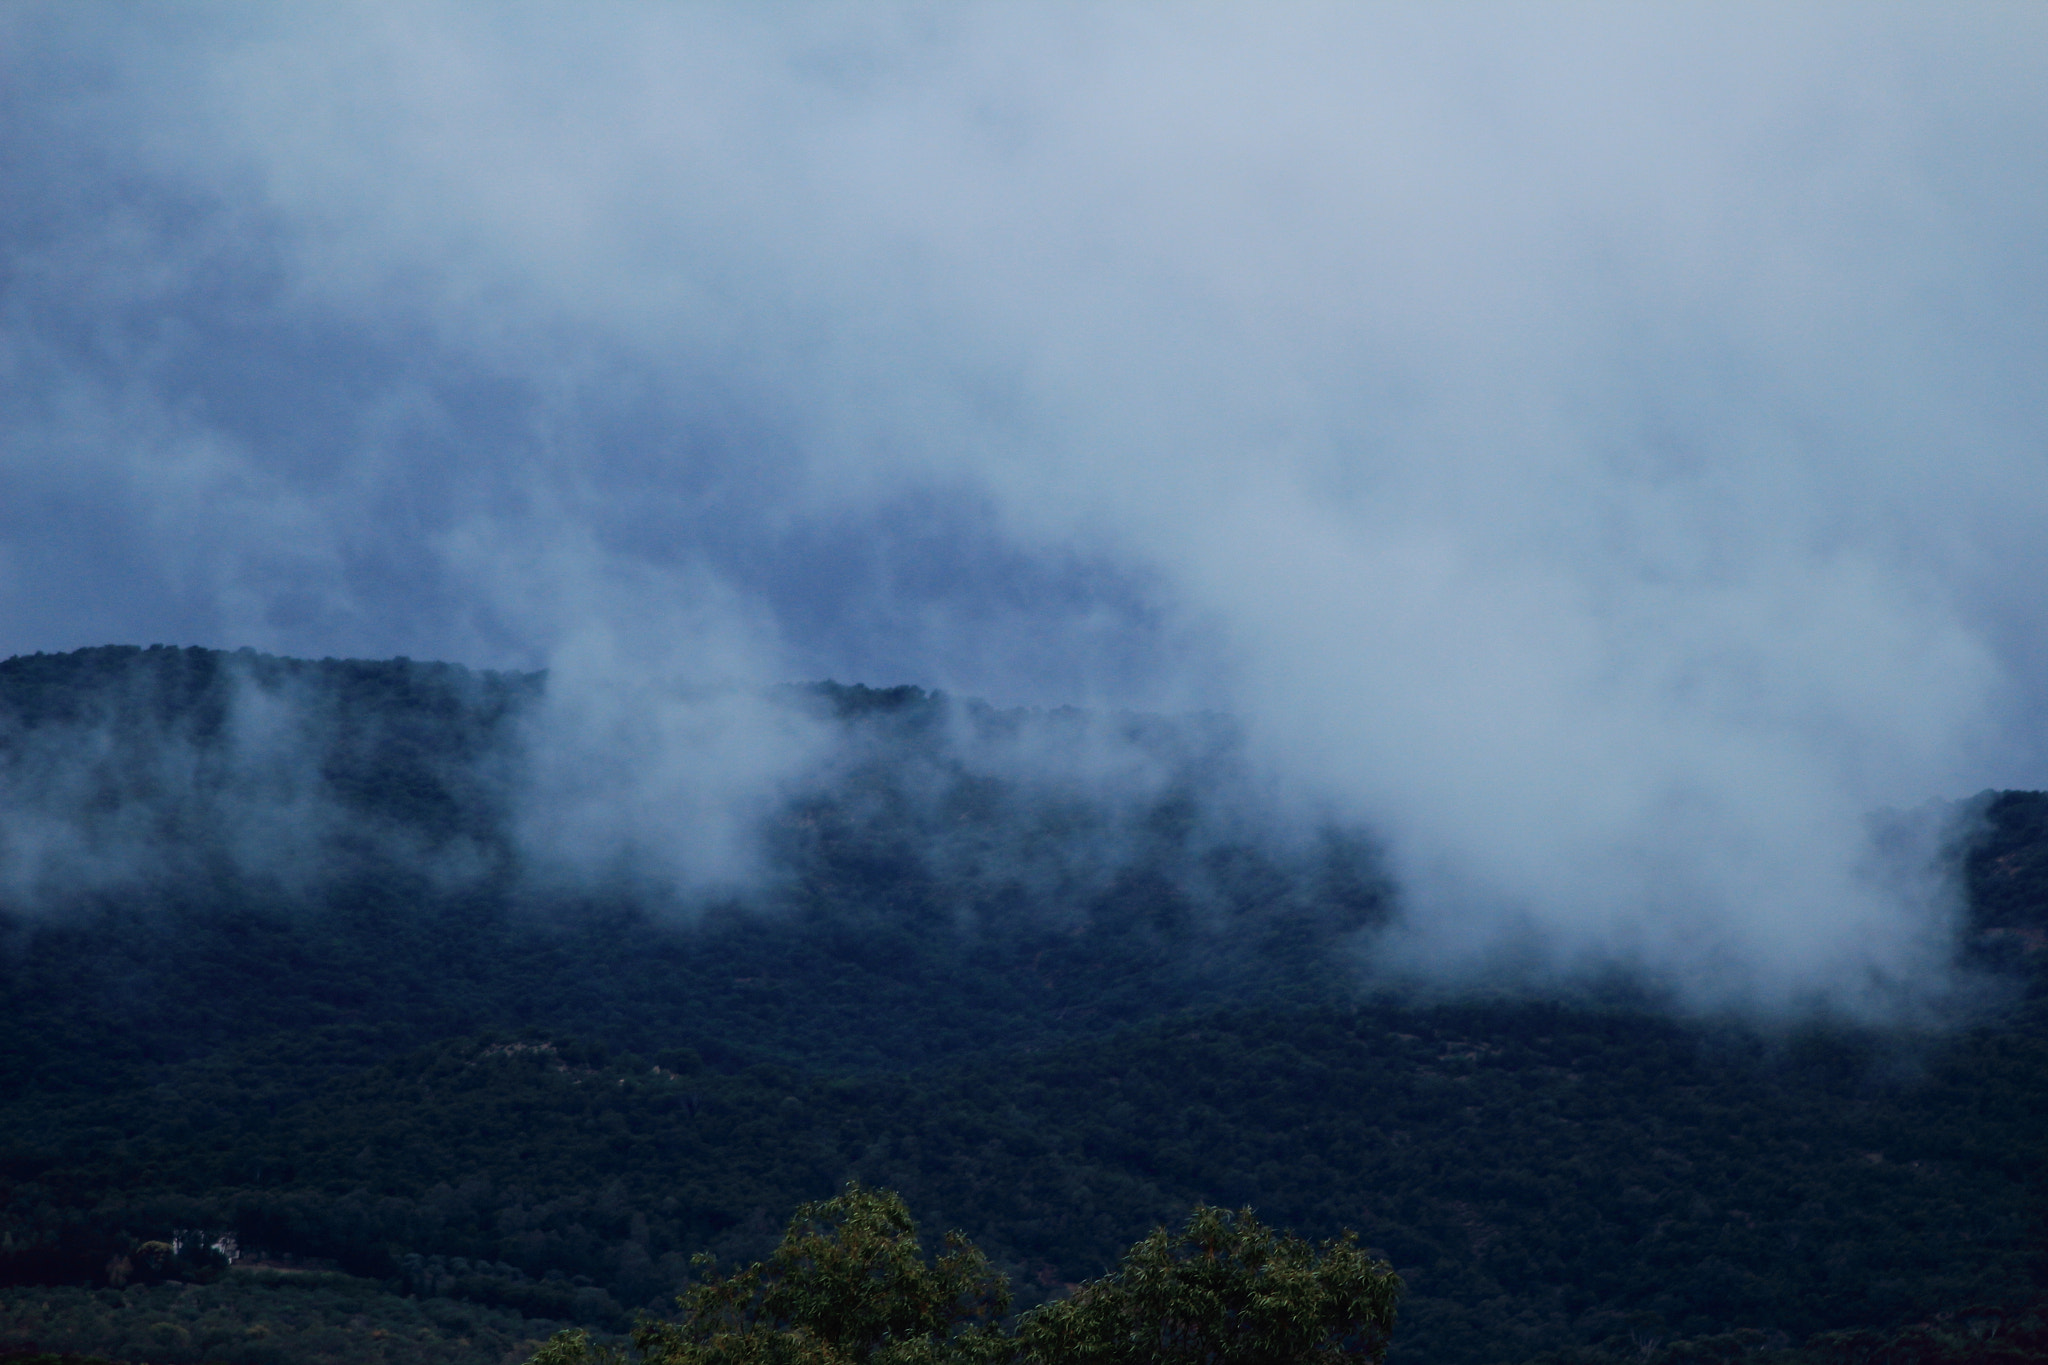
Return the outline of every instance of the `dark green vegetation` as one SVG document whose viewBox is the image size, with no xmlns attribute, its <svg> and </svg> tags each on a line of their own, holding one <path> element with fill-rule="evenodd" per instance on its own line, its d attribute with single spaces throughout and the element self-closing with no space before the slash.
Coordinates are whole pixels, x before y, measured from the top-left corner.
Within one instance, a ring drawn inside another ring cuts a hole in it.
<svg viewBox="0 0 2048 1365">
<path fill-rule="evenodd" d="M 1390 905 L 1364 840 L 1336 832 L 1290 837 L 1265 828 L 1221 723 L 1125 720 L 978 711 L 907 689 L 801 688 L 782 698 L 838 739 L 768 815 L 772 872 L 748 899 L 683 909 L 628 877 L 568 884 L 533 876 L 515 829 L 544 682 L 420 664 L 309 663 L 176 650 L 101 650 L 0 665 L 0 1260 L 0 1340 L 149 1361 L 506 1360 L 567 1321 L 617 1333 L 644 1307 L 670 1313 L 695 1251 L 749 1261 L 770 1253 L 789 1210 L 853 1179 L 901 1191 L 920 1223 L 970 1235 L 1030 1306 L 1107 1270 L 1130 1243 L 1206 1200 L 1316 1239 L 1355 1229 L 1407 1282 L 1390 1360 L 1484 1361 L 1720 1358 L 1843 1332 L 1818 1360 L 1915 1341 L 2024 1341 L 2041 1265 L 2048 1073 L 2041 967 L 2048 938 L 2048 796 L 1986 795 L 1963 864 L 1973 909 L 1958 949 L 1992 985 L 1978 1022 L 1930 1037 L 1680 1023 L 1615 998 L 1417 1000 L 1359 991 L 1357 956 Z M 1001 757 L 1089 742 L 1142 758 L 1143 778 L 1104 788 Z M 328 1268 L 329 1280 L 245 1268 L 254 1256 Z M 227 1272 L 200 1249 L 232 1231 L 246 1255 Z M 184 1250 L 150 1266 L 140 1244 L 176 1240 Z"/>
<path fill-rule="evenodd" d="M 231 1365 L 287 1365 L 308 1360 L 343 1365 L 465 1365 L 479 1360 L 522 1360 L 557 1325 L 525 1318 L 515 1312 L 444 1298 L 411 1298 L 394 1295 L 380 1282 L 331 1273 L 266 1269 L 235 1269 L 210 1284 L 129 1285 L 124 1288 L 19 1286 L 0 1290 L 0 1320 L 11 1340 L 42 1345 L 60 1343 L 68 1349 L 112 1361 L 211 1361 Z M 53 1356 L 0 1354 L 0 1365 L 60 1365 Z M 99 1361 L 67 1360 L 61 1365 L 99 1365 Z"/>
<path fill-rule="evenodd" d="M 770 1257 L 726 1275 L 711 1274 L 680 1297 L 677 1321 L 644 1320 L 634 1328 L 634 1345 L 645 1360 L 663 1365 L 740 1365 L 808 1362 L 812 1365 L 912 1365 L 916 1363 L 998 1361 L 1006 1354 L 1002 1324 L 1012 1302 L 1005 1283 L 983 1254 L 954 1232 L 936 1257 L 927 1256 L 908 1211 L 898 1196 L 849 1185 L 839 1196 L 802 1205 Z M 573 1334 L 550 1344 L 563 1355 L 587 1353 Z"/>
<path fill-rule="evenodd" d="M 769 1259 L 694 1285 L 680 1298 L 677 1321 L 642 1319 L 631 1336 L 646 1365 L 1147 1365 L 1154 1361 L 1209 1365 L 1377 1365 L 1384 1359 L 1401 1283 L 1388 1266 L 1360 1250 L 1350 1236 L 1318 1245 L 1267 1228 L 1251 1213 L 1197 1205 L 1179 1234 L 1158 1229 L 1128 1251 L 1117 1269 L 1025 1314 L 1012 1332 L 1004 1328 L 1012 1296 L 985 1256 L 958 1232 L 947 1234 L 938 1257 L 927 1257 L 900 1196 L 850 1185 L 834 1199 L 803 1204 Z M 574 1330 L 556 1335 L 532 1365 L 614 1365 L 624 1357 Z"/>
<path fill-rule="evenodd" d="M 1016 1336 L 1024 1359 L 1036 1365 L 1128 1365 L 1159 1360 L 1220 1365 L 1374 1365 L 1385 1359 L 1402 1285 L 1388 1264 L 1359 1249 L 1352 1233 L 1316 1244 L 1265 1227 L 1248 1208 L 1234 1212 L 1198 1204 L 1179 1233 L 1159 1228 L 1130 1249 L 1115 1270 L 1024 1316 Z"/>
</svg>

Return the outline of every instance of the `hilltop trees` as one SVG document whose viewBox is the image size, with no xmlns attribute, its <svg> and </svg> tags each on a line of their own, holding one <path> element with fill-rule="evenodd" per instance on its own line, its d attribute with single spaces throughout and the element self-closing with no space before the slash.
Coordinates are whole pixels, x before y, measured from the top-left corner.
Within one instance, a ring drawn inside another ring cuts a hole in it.
<svg viewBox="0 0 2048 1365">
<path fill-rule="evenodd" d="M 836 1198 L 801 1206 L 769 1260 L 694 1286 L 680 1298 L 681 1322 L 643 1321 L 633 1338 L 649 1365 L 914 1365 L 942 1361 L 995 1361 L 1008 1353 L 996 1326 L 1010 1306 L 1007 1282 L 961 1234 L 948 1233 L 942 1254 L 928 1262 L 918 1242 L 915 1227 L 900 1196 L 850 1185 Z"/>
<path fill-rule="evenodd" d="M 643 1321 L 632 1337 L 648 1365 L 1085 1365 L 1340 1365 L 1384 1359 L 1401 1284 L 1391 1268 L 1358 1248 L 1352 1235 L 1315 1245 L 1264 1226 L 1252 1213 L 1198 1206 L 1179 1234 L 1160 1228 L 1133 1247 L 1115 1272 L 1025 1316 L 1014 1337 L 999 1328 L 1010 1301 L 1006 1282 L 962 1235 L 948 1233 L 942 1254 L 927 1262 L 906 1208 L 896 1194 L 849 1185 L 838 1198 L 801 1206 L 769 1260 L 695 1286 L 682 1296 L 680 1322 Z M 618 1353 L 591 1344 L 583 1332 L 561 1332 L 529 1365 L 621 1365 Z"/>
<path fill-rule="evenodd" d="M 1130 1249 L 1117 1271 L 1024 1318 L 1017 1339 L 1033 1365 L 1304 1365 L 1379 1362 L 1386 1353 L 1402 1283 L 1389 1266 L 1356 1247 L 1354 1234 L 1316 1244 L 1266 1227 L 1247 1209 L 1236 1212 L 1198 1205 L 1178 1235 L 1161 1227 Z"/>
</svg>

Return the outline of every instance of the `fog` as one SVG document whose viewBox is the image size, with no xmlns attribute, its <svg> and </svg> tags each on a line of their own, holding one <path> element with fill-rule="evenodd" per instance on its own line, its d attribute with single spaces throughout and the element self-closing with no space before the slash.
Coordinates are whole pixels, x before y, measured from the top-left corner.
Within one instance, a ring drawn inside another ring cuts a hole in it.
<svg viewBox="0 0 2048 1365">
<path fill-rule="evenodd" d="M 11 6 L 0 11 L 0 653 L 157 641 L 551 670 L 564 754 L 532 835 L 580 867 L 636 846 L 684 848 L 670 874 L 706 883 L 747 875 L 746 811 L 815 754 L 800 730 L 675 702 L 805 677 L 920 684 L 1000 703 L 1232 713 L 1278 806 L 1367 824 L 1387 842 L 1405 911 L 1385 960 L 1456 981 L 1510 959 L 1542 971 L 1639 969 L 1693 1003 L 1880 1007 L 1935 971 L 1953 907 L 1938 880 L 1899 873 L 1872 850 L 1871 812 L 2045 780 L 2048 287 L 2039 246 L 2048 227 L 2048 21 L 2035 6 L 1069 6 Z"/>
</svg>

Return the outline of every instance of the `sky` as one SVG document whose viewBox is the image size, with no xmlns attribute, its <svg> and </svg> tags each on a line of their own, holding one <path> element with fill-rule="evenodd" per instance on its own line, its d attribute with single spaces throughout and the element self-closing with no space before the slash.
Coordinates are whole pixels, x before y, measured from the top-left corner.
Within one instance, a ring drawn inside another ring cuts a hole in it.
<svg viewBox="0 0 2048 1365">
<path fill-rule="evenodd" d="M 937 687 L 1006 704 L 1231 712 L 1290 791 L 1382 832 L 1408 897 L 1412 960 L 1454 974 L 1505 953 L 1646 966 L 1719 999 L 1866 995 L 1923 968 L 1952 903 L 1872 849 L 1869 814 L 2048 779 L 2048 82 L 2048 12 L 2036 5 L 301 4 L 44 4 L 0 2 L 0 654 L 152 642 L 555 670 L 613 719 L 650 688 L 821 679 Z M 669 766 L 775 768 L 710 724 L 655 725 Z"/>
</svg>

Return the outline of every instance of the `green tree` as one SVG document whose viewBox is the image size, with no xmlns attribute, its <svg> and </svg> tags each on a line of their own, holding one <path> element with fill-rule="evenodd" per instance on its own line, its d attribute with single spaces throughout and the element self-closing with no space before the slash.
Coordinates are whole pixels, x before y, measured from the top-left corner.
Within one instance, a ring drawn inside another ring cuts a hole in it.
<svg viewBox="0 0 2048 1365">
<path fill-rule="evenodd" d="M 837 1198 L 800 1206 L 769 1261 L 696 1285 L 680 1297 L 681 1322 L 643 1321 L 633 1336 L 648 1365 L 920 1365 L 924 1362 L 980 1362 L 1007 1356 L 1011 1347 L 997 1326 L 1011 1304 L 1007 1282 L 962 1235 L 949 1232 L 941 1255 L 927 1260 L 904 1202 L 896 1194 L 849 1185 Z"/>
<path fill-rule="evenodd" d="M 1198 1205 L 1180 1234 L 1159 1229 L 1129 1250 L 1118 1270 L 1025 1317 L 1017 1340 L 1027 1360 L 1039 1365 L 1328 1365 L 1384 1360 L 1402 1282 L 1389 1266 L 1356 1247 L 1354 1234 L 1316 1245 L 1266 1227 L 1247 1209 L 1236 1212 Z"/>
<path fill-rule="evenodd" d="M 1006 1281 L 960 1233 L 947 1234 L 943 1254 L 927 1260 L 905 1205 L 896 1194 L 849 1185 L 837 1198 L 801 1206 L 769 1260 L 695 1286 L 679 1298 L 680 1322 L 643 1321 L 632 1335 L 646 1365 L 1218 1365 L 1337 1365 L 1384 1360 L 1401 1283 L 1390 1267 L 1356 1247 L 1354 1234 L 1316 1244 L 1267 1228 L 1250 1212 L 1198 1206 L 1178 1235 L 1161 1228 L 1129 1250 L 1117 1271 L 1025 1316 L 1014 1338 L 999 1328 L 1011 1302 Z M 593 1345 L 583 1332 L 562 1332 L 527 1365 L 625 1365 L 617 1350 Z"/>
</svg>

